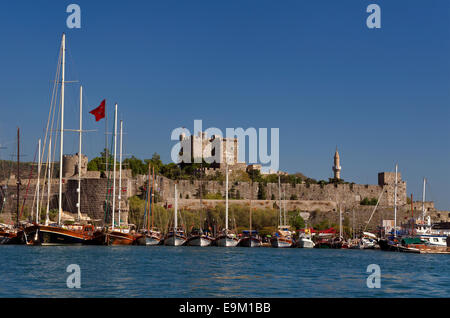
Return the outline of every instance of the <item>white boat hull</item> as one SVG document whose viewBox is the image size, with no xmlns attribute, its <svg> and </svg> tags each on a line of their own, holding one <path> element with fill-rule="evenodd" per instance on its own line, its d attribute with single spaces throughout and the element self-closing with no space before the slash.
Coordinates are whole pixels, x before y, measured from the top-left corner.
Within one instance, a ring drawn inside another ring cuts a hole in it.
<svg viewBox="0 0 450 318">
<path fill-rule="evenodd" d="M 271 241 L 271 246 L 275 248 L 288 248 L 292 247 L 292 243 L 293 244 L 291 240 L 280 239 L 278 238 L 273 238 Z"/>
<path fill-rule="evenodd" d="M 210 246 L 212 241 L 213 240 L 202 237 L 199 237 L 191 240 L 189 240 L 188 245 L 191 246 L 199 246 L 201 247 Z"/>
<path fill-rule="evenodd" d="M 164 241 L 164 245 L 167 246 L 181 246 L 185 244 L 186 243 L 186 239 L 181 237 L 176 236 L 168 236 Z"/>
<path fill-rule="evenodd" d="M 301 248 L 314 248 L 315 244 L 314 242 L 308 239 L 300 238 L 298 242 L 298 247 Z"/>
<path fill-rule="evenodd" d="M 227 237 L 222 237 L 224 238 L 218 238 L 216 242 L 217 246 L 222 247 L 236 247 L 240 240 Z"/>
<path fill-rule="evenodd" d="M 146 237 L 146 246 L 155 246 L 159 244 L 160 244 L 160 240 L 152 237 Z"/>
</svg>

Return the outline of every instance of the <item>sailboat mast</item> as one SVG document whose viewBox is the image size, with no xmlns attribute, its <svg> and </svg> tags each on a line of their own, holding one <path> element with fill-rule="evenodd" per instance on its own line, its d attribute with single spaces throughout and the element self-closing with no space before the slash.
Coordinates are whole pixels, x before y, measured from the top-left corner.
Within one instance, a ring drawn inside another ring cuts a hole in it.
<svg viewBox="0 0 450 318">
<path fill-rule="evenodd" d="M 39 139 L 38 142 L 38 171 L 37 180 L 36 199 L 36 222 L 38 225 L 39 221 L 39 207 L 40 189 L 40 181 L 41 163 L 41 139 Z"/>
<path fill-rule="evenodd" d="M 114 126 L 114 151 L 113 172 L 113 185 L 112 206 L 112 230 L 114 230 L 115 212 L 115 204 L 116 184 L 116 169 L 117 149 L 117 102 L 115 105 Z"/>
<path fill-rule="evenodd" d="M 339 209 L 339 226 L 340 238 L 342 238 L 342 208 L 340 204 Z"/>
<path fill-rule="evenodd" d="M 17 204 L 16 215 L 16 219 L 17 227 L 19 224 L 19 212 L 20 192 L 20 186 L 21 182 L 20 177 L 20 128 L 17 128 L 17 179 Z"/>
<path fill-rule="evenodd" d="M 396 164 L 395 167 L 395 178 L 394 197 L 394 234 L 396 237 L 397 229 L 397 191 L 398 173 L 398 164 Z"/>
<path fill-rule="evenodd" d="M 118 201 L 119 199 L 118 206 L 118 216 L 119 230 L 121 227 L 121 204 L 122 184 L 122 149 L 123 141 L 122 143 L 123 137 L 123 122 L 124 121 L 120 120 L 120 142 L 119 169 L 119 186 Z"/>
<path fill-rule="evenodd" d="M 62 38 L 61 51 L 62 49 L 62 60 L 61 83 L 61 112 L 60 135 L 60 158 L 59 181 L 59 192 L 58 213 L 58 226 L 61 222 L 62 206 L 62 185 L 63 163 L 63 147 L 64 125 L 64 104 L 65 82 L 65 33 L 63 33 Z"/>
<path fill-rule="evenodd" d="M 425 198 L 426 184 L 426 180 L 424 177 L 423 182 L 422 205 L 422 218 L 425 222 Z"/>
<path fill-rule="evenodd" d="M 279 198 L 279 226 L 283 225 L 282 224 L 282 208 L 281 189 L 280 174 L 278 177 L 278 182 Z"/>
<path fill-rule="evenodd" d="M 177 184 L 175 182 L 175 194 L 174 211 L 174 235 L 176 235 L 176 230 L 178 226 L 177 217 L 178 202 L 177 201 L 178 196 L 177 193 Z"/>
<path fill-rule="evenodd" d="M 78 221 L 82 220 L 81 219 L 81 206 L 80 208 L 81 202 L 81 176 L 82 154 L 82 119 L 82 92 L 83 88 L 84 87 L 80 86 L 80 95 L 79 126 L 79 141 L 78 162 L 78 184 L 77 193 L 78 197 L 77 206 L 77 211 Z"/>
<path fill-rule="evenodd" d="M 286 190 L 284 186 L 283 192 L 283 196 L 284 200 L 283 203 L 283 207 L 284 219 L 283 226 L 287 226 L 286 217 Z"/>
<path fill-rule="evenodd" d="M 155 174 L 154 165 L 152 168 L 152 184 L 150 200 L 152 201 L 150 201 L 151 207 L 150 205 L 151 221 L 151 228 L 153 231 L 154 225 L 154 198 L 155 180 Z"/>
<path fill-rule="evenodd" d="M 47 175 L 48 173 L 47 188 L 47 199 L 46 214 L 45 225 L 47 226 L 49 222 L 49 207 L 50 201 L 51 181 L 51 148 L 52 150 L 51 144 L 52 146 L 51 133 L 50 135 L 49 144 L 47 160 L 48 165 L 47 166 L 48 170 Z"/>
<path fill-rule="evenodd" d="M 225 191 L 226 201 L 225 218 L 225 229 L 227 232 L 228 228 L 228 203 L 228 192 L 229 182 L 228 167 L 228 163 L 226 163 L 226 187 Z"/>
<path fill-rule="evenodd" d="M 146 198 L 147 202 L 146 201 L 147 209 L 147 213 L 146 218 L 147 222 L 147 231 L 149 231 L 149 225 L 150 219 L 149 221 L 150 211 L 150 206 L 151 194 L 150 181 L 150 177 L 151 165 L 149 162 L 148 167 L 148 171 L 147 190 L 147 194 Z"/>
</svg>

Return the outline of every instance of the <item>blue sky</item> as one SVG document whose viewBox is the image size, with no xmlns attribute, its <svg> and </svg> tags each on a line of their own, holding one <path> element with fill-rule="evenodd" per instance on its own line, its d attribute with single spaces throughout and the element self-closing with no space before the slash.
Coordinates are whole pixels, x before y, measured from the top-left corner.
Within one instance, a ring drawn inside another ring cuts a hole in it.
<svg viewBox="0 0 450 318">
<path fill-rule="evenodd" d="M 31 1 L 9 2 L 0 10 L 0 142 L 9 148 L 0 152 L 3 160 L 13 153 L 16 126 L 22 129 L 24 160 L 32 160 L 38 137 L 42 134 L 48 113 L 50 96 L 62 31 L 66 32 L 68 52 L 67 80 L 80 80 L 85 90 L 85 128 L 99 131 L 85 134 L 84 151 L 91 157 L 97 155 L 104 146 L 104 123 L 97 124 L 87 112 L 106 98 L 110 118 L 114 101 L 119 103 L 119 115 L 124 121 L 126 153 L 145 159 L 157 151 L 167 163 L 173 143 L 169 135 L 174 128 L 184 126 L 192 130 L 194 119 L 202 119 L 204 127 L 280 128 L 280 169 L 289 172 L 300 172 L 317 179 L 332 177 L 332 155 L 337 144 L 341 153 L 342 176 L 345 180 L 375 185 L 379 171 L 392 171 L 396 162 L 415 199 L 421 198 L 422 177 L 429 178 L 428 197 L 441 209 L 450 209 L 449 129 L 450 75 L 450 2 L 444 0 L 428 1 L 345 0 L 341 1 L 236 1 L 161 1 Z M 76 128 L 78 124 L 78 84 L 68 84 L 65 127 Z M 65 22 L 68 15 L 65 9 L 72 2 L 81 6 L 81 29 L 67 29 Z M 381 29 L 366 28 L 366 6 L 376 2 L 381 8 Z M 67 153 L 78 151 L 76 134 L 67 133 L 65 148 Z"/>
</svg>

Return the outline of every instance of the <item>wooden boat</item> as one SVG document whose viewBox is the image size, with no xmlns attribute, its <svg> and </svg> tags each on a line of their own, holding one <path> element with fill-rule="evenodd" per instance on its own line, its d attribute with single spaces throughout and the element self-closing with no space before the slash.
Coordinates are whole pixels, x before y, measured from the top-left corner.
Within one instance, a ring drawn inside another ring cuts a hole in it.
<svg viewBox="0 0 450 318">
<path fill-rule="evenodd" d="M 229 171 L 228 166 L 227 164 L 226 171 L 226 177 L 225 204 L 225 227 L 215 239 L 214 244 L 215 245 L 219 247 L 235 247 L 238 245 L 239 241 L 236 234 L 232 231 L 229 228 L 229 218 L 228 191 L 228 177 Z"/>
<path fill-rule="evenodd" d="M 297 247 L 302 248 L 313 248 L 315 247 L 315 243 L 310 239 L 312 238 L 305 237 L 301 237 L 298 239 L 297 246 Z"/>
<path fill-rule="evenodd" d="M 140 231 L 145 236 L 145 246 L 154 246 L 162 244 L 162 234 L 154 226 L 154 205 L 153 207 L 154 200 L 155 178 L 154 166 L 152 173 L 152 183 L 150 188 L 150 162 L 148 168 L 148 179 L 146 193 L 146 201 L 145 208 L 146 210 L 144 216 L 144 224 L 147 224 L 147 228 Z M 151 227 L 150 224 L 150 215 L 151 217 Z"/>
<path fill-rule="evenodd" d="M 272 247 L 279 248 L 289 248 L 294 246 L 294 240 L 293 240 L 291 231 L 286 227 L 282 226 L 274 235 L 271 239 L 270 242 Z"/>
<path fill-rule="evenodd" d="M 178 201 L 177 184 L 175 183 L 174 189 L 175 197 L 174 218 L 174 225 L 172 229 L 167 234 L 164 239 L 164 245 L 167 246 L 181 246 L 186 244 L 187 240 L 186 234 L 184 229 L 178 227 L 178 215 L 177 217 L 178 211 Z"/>
<path fill-rule="evenodd" d="M 88 244 L 99 245 L 142 245 L 142 238 L 144 241 L 145 246 L 145 237 L 141 234 L 127 233 L 116 230 L 109 230 L 105 228 L 104 229 L 97 231 L 93 234 L 93 240 Z"/>
<path fill-rule="evenodd" d="M 251 230 L 253 231 L 243 231 L 243 237 L 240 239 L 239 244 L 240 247 L 261 247 L 262 243 L 262 241 L 258 234 L 256 230 Z"/>
<path fill-rule="evenodd" d="M 279 199 L 279 224 L 277 232 L 273 235 L 270 241 L 272 247 L 279 248 L 289 248 L 294 246 L 294 239 L 293 241 L 292 233 L 289 228 L 291 228 L 287 225 L 286 218 L 286 214 L 285 203 L 284 206 L 284 218 L 283 220 L 282 213 L 281 188 L 280 175 L 278 177 Z M 285 200 L 285 193 L 283 190 L 284 198 Z"/>
<path fill-rule="evenodd" d="M 201 247 L 210 246 L 214 240 L 214 238 L 206 234 L 208 233 L 200 229 L 193 229 L 190 234 L 187 240 L 187 245 L 190 246 L 199 246 Z"/>
<path fill-rule="evenodd" d="M 153 246 L 160 245 L 162 242 L 162 234 L 154 228 L 154 229 L 149 230 L 147 231 L 143 231 L 142 233 L 145 237 L 145 245 L 149 246 Z"/>
<path fill-rule="evenodd" d="M 33 245 L 41 245 L 45 246 L 58 245 L 79 245 L 88 244 L 92 240 L 95 229 L 94 225 L 84 225 L 78 224 L 67 226 L 47 225 L 39 225 L 37 224 L 27 228 L 23 231 L 26 233 L 28 238 L 27 243 Z"/>
<path fill-rule="evenodd" d="M 184 230 L 180 228 L 176 228 L 178 229 L 173 229 L 165 236 L 164 241 L 164 245 L 167 246 L 182 246 L 186 244 L 187 240 L 187 238 Z"/>
<path fill-rule="evenodd" d="M 215 245 L 221 247 L 235 247 L 238 245 L 239 241 L 235 233 L 230 231 L 230 230 L 225 229 L 216 237 L 215 241 Z"/>
</svg>

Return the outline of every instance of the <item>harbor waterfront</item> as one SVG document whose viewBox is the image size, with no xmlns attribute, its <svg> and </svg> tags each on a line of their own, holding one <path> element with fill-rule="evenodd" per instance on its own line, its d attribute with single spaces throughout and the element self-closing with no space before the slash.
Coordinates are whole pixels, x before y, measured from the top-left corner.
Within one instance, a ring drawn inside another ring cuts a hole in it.
<svg viewBox="0 0 450 318">
<path fill-rule="evenodd" d="M 38 247 L 1 245 L 0 250 L 0 259 L 2 266 L 0 277 L 0 297 L 450 297 L 450 283 L 448 275 L 450 264 L 446 255 L 421 255 L 406 253 L 387 253 L 379 250 L 337 249 L 282 249 L 264 248 L 254 249 L 240 248 L 160 247 L 155 248 L 118 246 L 69 246 Z M 366 272 L 369 264 L 378 264 L 381 270 L 381 288 L 367 288 L 367 279 L 371 273 Z M 66 282 L 70 274 L 66 270 L 70 264 L 79 264 L 81 273 L 81 288 L 68 288 Z"/>
</svg>

